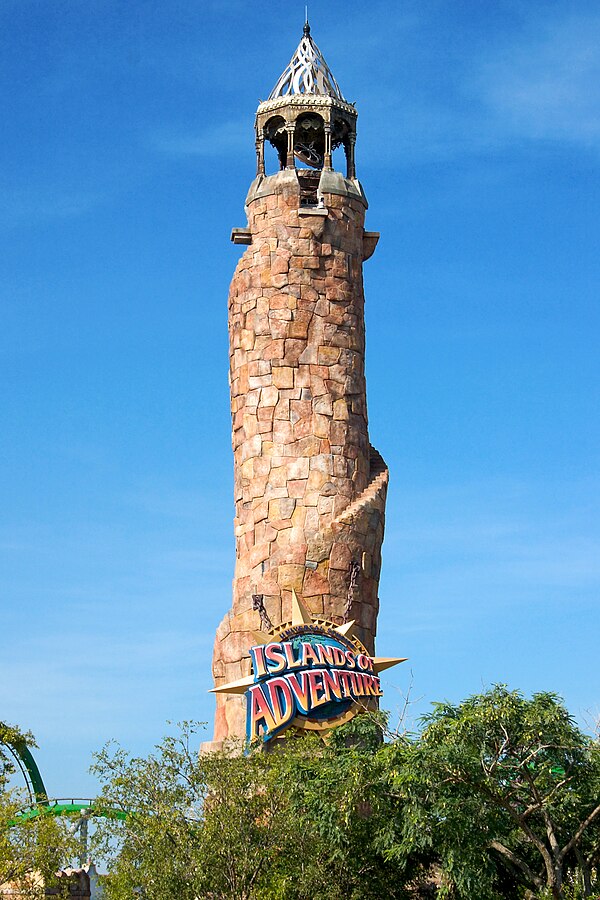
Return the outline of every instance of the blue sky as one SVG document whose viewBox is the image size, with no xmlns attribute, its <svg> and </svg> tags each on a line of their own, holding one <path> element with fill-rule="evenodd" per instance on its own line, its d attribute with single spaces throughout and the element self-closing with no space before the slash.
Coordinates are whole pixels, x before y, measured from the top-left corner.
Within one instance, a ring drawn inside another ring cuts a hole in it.
<svg viewBox="0 0 600 900">
<path fill-rule="evenodd" d="M 210 662 L 215 627 L 228 607 L 233 570 L 232 481 L 228 402 L 226 308 L 228 285 L 240 250 L 229 243 L 230 228 L 244 225 L 243 200 L 254 171 L 253 116 L 288 61 L 301 35 L 303 4 L 92 0 L 2 0 L 0 11 L 3 140 L 0 145 L 1 456 L 0 477 L 0 717 L 36 732 L 41 770 L 53 795 L 93 794 L 90 755 L 111 737 L 141 754 L 163 735 L 167 720 L 211 719 Z M 600 712 L 596 659 L 600 621 L 599 310 L 600 15 L 596 4 L 581 2 L 346 2 L 311 2 L 312 31 L 344 93 L 359 108 L 358 173 L 370 201 L 367 228 L 381 231 L 380 247 L 365 267 L 367 302 L 367 370 L 371 437 L 391 469 L 378 640 L 381 655 L 408 655 L 411 662 L 387 674 L 387 708 L 400 708 L 412 674 L 412 720 L 434 699 L 458 700 L 499 680 L 524 690 L 556 690 L 583 724 Z"/>
</svg>

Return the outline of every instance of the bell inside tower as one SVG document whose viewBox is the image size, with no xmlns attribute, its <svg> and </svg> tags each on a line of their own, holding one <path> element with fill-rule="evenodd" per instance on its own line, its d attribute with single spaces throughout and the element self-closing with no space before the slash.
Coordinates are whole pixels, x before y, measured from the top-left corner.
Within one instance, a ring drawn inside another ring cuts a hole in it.
<svg viewBox="0 0 600 900">
<path fill-rule="evenodd" d="M 294 137 L 294 155 L 296 159 L 314 169 L 323 169 L 325 153 L 325 131 L 323 118 L 315 113 L 303 113 L 296 122 Z"/>
<path fill-rule="evenodd" d="M 257 139 L 257 143 L 264 155 L 264 147 L 265 140 L 275 149 L 280 169 L 295 167 L 297 161 L 313 169 L 319 170 L 332 168 L 332 152 L 340 147 L 344 148 L 346 160 L 347 177 L 355 177 L 353 170 L 354 165 L 353 152 L 355 137 L 355 130 L 352 123 L 339 115 L 326 119 L 318 112 L 309 111 L 301 114 L 294 121 L 289 122 L 281 115 L 276 115 L 268 119 Z"/>
<path fill-rule="evenodd" d="M 318 202 L 318 190 L 320 179 L 320 174 L 323 169 L 326 149 L 324 120 L 318 113 L 308 112 L 300 115 L 296 121 L 294 132 L 294 158 L 310 168 L 299 168 L 297 173 L 300 189 L 300 206 L 315 206 Z"/>
</svg>

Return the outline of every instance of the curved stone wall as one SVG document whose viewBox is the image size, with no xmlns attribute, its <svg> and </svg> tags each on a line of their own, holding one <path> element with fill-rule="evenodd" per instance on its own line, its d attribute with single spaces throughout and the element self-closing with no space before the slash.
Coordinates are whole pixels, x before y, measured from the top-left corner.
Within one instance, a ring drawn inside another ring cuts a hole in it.
<svg viewBox="0 0 600 900">
<path fill-rule="evenodd" d="M 236 515 L 235 520 L 236 558 L 232 608 L 218 628 L 212 668 L 217 686 L 250 674 L 248 650 L 253 641 L 251 632 L 289 620 L 292 588 L 314 614 L 340 623 L 354 618 L 358 637 L 373 651 L 378 603 L 377 597 L 388 473 L 382 458 L 369 444 L 364 366 L 365 333 L 362 262 L 373 251 L 372 237 L 365 239 L 364 218 L 366 204 L 358 183 L 328 176 L 335 193 L 327 192 L 327 179 L 321 178 L 321 207 L 299 207 L 300 188 L 295 170 L 287 170 L 256 182 L 248 198 L 247 211 L 251 242 L 239 262 L 231 286 L 229 300 L 230 374 Z M 217 694 L 215 740 L 245 735 L 244 698 Z"/>
</svg>

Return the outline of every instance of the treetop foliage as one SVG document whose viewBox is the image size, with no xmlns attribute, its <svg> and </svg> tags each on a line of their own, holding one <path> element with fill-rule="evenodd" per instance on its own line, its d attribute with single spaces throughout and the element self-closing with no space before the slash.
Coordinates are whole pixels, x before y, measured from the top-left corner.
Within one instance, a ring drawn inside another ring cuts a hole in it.
<svg viewBox="0 0 600 900">
<path fill-rule="evenodd" d="M 25 732 L 21 731 L 18 727 L 10 725 L 6 723 L 0 722 L 0 790 L 5 786 L 9 778 L 15 771 L 15 766 L 12 754 L 8 748 L 13 748 L 22 745 L 29 747 L 36 747 L 34 736 L 29 731 Z"/>
<path fill-rule="evenodd" d="M 98 755 L 94 768 L 104 785 L 102 802 L 130 811 L 126 823 L 107 826 L 106 837 L 113 841 L 108 900 L 125 900 L 137 886 L 151 900 L 170 897 L 292 900 L 442 897 L 476 900 L 546 896 L 554 898 L 591 897 L 598 888 L 600 793 L 600 756 L 598 742 L 581 731 L 556 694 L 540 693 L 528 698 L 501 685 L 457 704 L 435 703 L 417 735 L 389 735 L 384 715 L 358 717 L 323 740 L 317 736 L 288 737 L 268 752 L 232 745 L 217 754 L 197 755 L 194 726 L 186 724 L 178 736 L 166 738 L 148 759 L 132 759 L 119 748 L 108 747 Z"/>
<path fill-rule="evenodd" d="M 131 756 L 116 744 L 108 744 L 96 757 L 93 768 L 103 788 L 95 805 L 124 815 L 100 820 L 92 853 L 105 861 L 107 900 L 173 900 L 369 900 L 440 897 L 455 900 L 575 900 L 600 896 L 600 744 L 582 731 L 556 695 L 545 692 L 526 697 L 501 685 L 457 703 L 435 703 L 416 734 L 390 733 L 385 714 L 365 714 L 323 737 L 290 733 L 267 749 L 231 744 L 218 753 L 200 754 L 197 723 L 185 723 L 145 758 Z M 39 892 L 39 872 L 47 882 L 75 849 L 65 822 L 46 817 L 17 822 L 19 799 L 4 783 L 0 789 L 0 881 L 17 881 L 30 893 Z M 33 738 L 16 730 L 4 733 L 12 740 Z"/>
</svg>

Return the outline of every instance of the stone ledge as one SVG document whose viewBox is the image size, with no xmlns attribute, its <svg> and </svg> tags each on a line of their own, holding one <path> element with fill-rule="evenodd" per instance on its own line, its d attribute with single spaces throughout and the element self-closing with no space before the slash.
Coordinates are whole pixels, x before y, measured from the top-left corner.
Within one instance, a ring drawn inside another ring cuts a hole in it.
<svg viewBox="0 0 600 900">
<path fill-rule="evenodd" d="M 363 238 L 363 261 L 369 259 L 374 253 L 380 237 L 380 233 L 376 232 L 364 231 Z"/>
<path fill-rule="evenodd" d="M 235 244 L 243 244 L 248 245 L 252 243 L 252 236 L 251 232 L 249 228 L 243 228 L 239 227 L 237 228 L 233 228 L 231 233 L 230 240 Z"/>
<path fill-rule="evenodd" d="M 270 175 L 258 175 L 251 184 L 245 202 L 246 208 L 255 200 L 276 194 L 299 192 L 298 170 L 294 168 L 287 168 Z M 323 169 L 320 176 L 317 195 L 321 196 L 329 194 L 347 197 L 361 203 L 367 209 L 368 203 L 359 179 L 349 179 L 333 169 Z"/>
<path fill-rule="evenodd" d="M 330 194 L 348 197 L 360 202 L 368 209 L 368 203 L 361 185 L 358 179 L 349 179 L 333 169 L 323 169 L 320 178 L 318 190 L 320 195 Z"/>
<path fill-rule="evenodd" d="M 328 215 L 328 209 L 324 207 L 300 207 L 297 214 L 301 217 L 306 216 L 314 216 L 326 218 Z"/>
</svg>

